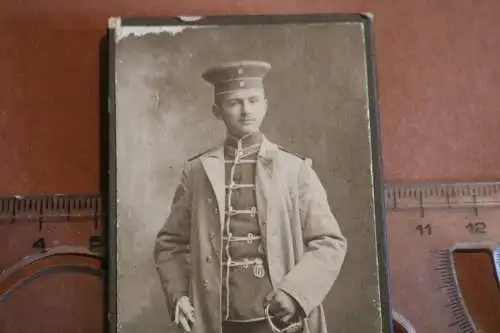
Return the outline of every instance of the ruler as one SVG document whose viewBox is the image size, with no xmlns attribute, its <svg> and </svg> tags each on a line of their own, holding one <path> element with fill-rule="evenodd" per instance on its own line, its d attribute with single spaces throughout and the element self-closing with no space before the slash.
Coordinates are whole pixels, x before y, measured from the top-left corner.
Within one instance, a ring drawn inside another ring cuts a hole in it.
<svg viewBox="0 0 500 333">
<path fill-rule="evenodd" d="M 385 194 L 393 318 L 396 333 L 480 333 L 500 333 L 500 182 L 482 182 L 478 183 L 443 183 L 389 184 L 385 186 Z M 8 244 L 0 253 L 0 305 L 7 300 L 12 292 L 31 279 L 39 277 L 43 267 L 40 263 L 46 261 L 53 267 L 74 270 L 81 273 L 102 275 L 105 244 L 103 240 L 103 209 L 100 195 L 95 194 L 80 195 L 17 196 L 0 198 L 0 244 Z M 63 263 L 48 260 L 57 257 L 69 258 Z M 19 273 L 31 266 L 36 266 L 28 273 Z M 19 325 L 26 325 L 26 321 L 16 319 Z"/>
<path fill-rule="evenodd" d="M 438 333 L 496 333 L 500 331 L 500 182 L 465 182 L 453 183 L 389 184 L 385 186 L 385 199 L 388 234 L 389 264 L 391 280 L 391 297 L 396 328 L 398 332 Z"/>
<path fill-rule="evenodd" d="M 104 325 L 105 312 L 103 299 L 105 267 L 104 260 L 105 243 L 103 239 L 103 210 L 100 195 L 49 195 L 0 197 L 0 332 L 35 332 L 68 331 L 101 332 Z"/>
</svg>

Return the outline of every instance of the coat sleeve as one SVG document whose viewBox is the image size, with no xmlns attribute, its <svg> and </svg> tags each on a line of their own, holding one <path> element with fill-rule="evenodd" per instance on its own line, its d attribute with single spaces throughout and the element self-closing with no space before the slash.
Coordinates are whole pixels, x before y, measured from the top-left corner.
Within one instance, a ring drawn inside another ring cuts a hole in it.
<svg viewBox="0 0 500 333">
<path fill-rule="evenodd" d="M 159 274 L 161 283 L 166 296 L 167 305 L 172 319 L 175 312 L 176 301 L 182 296 L 188 296 L 189 284 L 190 229 L 191 209 L 191 200 L 192 196 L 190 183 L 189 170 L 186 163 L 183 169 L 180 181 L 176 189 L 171 205 L 170 213 L 165 223 L 158 233 L 156 239 L 154 247 L 154 257 L 157 271 Z"/>
<path fill-rule="evenodd" d="M 337 221 L 330 209 L 325 190 L 316 173 L 308 163 L 304 162 L 301 167 L 299 174 L 298 188 L 299 194 L 300 212 L 305 248 L 304 254 L 297 264 L 286 276 L 278 288 L 286 292 L 296 300 L 306 315 L 321 304 L 336 280 L 345 257 L 347 249 L 347 242 L 340 229 Z M 315 283 L 308 283 L 313 275 Z"/>
</svg>

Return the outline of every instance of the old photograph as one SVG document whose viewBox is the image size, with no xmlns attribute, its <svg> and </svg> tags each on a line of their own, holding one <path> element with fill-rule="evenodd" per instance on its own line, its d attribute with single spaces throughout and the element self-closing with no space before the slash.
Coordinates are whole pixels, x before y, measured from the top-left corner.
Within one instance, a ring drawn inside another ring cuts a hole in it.
<svg viewBox="0 0 500 333">
<path fill-rule="evenodd" d="M 207 17 L 197 20 L 110 19 L 113 34 L 111 61 L 112 75 L 113 179 L 111 190 L 117 208 L 112 216 L 114 248 L 112 297 L 116 297 L 116 332 L 271 333 L 374 333 L 389 332 L 384 225 L 381 212 L 376 92 L 372 55 L 370 19 L 365 15 L 303 16 Z"/>
</svg>

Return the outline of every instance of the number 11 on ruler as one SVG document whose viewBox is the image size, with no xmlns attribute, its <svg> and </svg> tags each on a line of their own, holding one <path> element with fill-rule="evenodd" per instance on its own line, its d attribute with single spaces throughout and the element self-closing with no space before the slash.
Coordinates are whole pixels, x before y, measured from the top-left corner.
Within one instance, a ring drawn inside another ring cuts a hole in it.
<svg viewBox="0 0 500 333">
<path fill-rule="evenodd" d="M 432 235 L 432 228 L 430 224 L 426 224 L 424 225 L 420 224 L 416 226 L 416 230 L 419 232 L 420 236 Z"/>
</svg>

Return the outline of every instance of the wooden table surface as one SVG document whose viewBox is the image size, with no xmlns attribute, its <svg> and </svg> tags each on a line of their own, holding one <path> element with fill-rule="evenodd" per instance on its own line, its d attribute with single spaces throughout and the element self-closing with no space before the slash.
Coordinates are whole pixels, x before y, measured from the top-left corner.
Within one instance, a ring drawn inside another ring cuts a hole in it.
<svg viewBox="0 0 500 333">
<path fill-rule="evenodd" d="M 500 178 L 500 151 L 497 138 L 500 128 L 500 35 L 498 28 L 500 0 L 390 1 L 353 0 L 349 1 L 331 0 L 286 1 L 252 0 L 173 1 L 169 0 L 36 1 L 4 0 L 0 3 L 0 34 L 0 195 L 55 193 L 95 193 L 100 191 L 100 155 L 99 118 L 100 106 L 99 39 L 105 35 L 108 16 L 163 16 L 186 15 L 341 12 L 370 12 L 374 14 L 380 106 L 384 178 L 386 182 L 436 180 L 487 180 Z M 52 292 L 43 292 L 51 282 L 32 287 L 38 294 L 36 303 L 53 305 L 45 308 L 44 317 L 58 312 L 62 327 L 82 327 L 81 332 L 94 332 L 100 324 L 101 303 L 95 297 L 103 291 L 97 282 L 68 274 Z M 13 301 L 18 307 L 10 313 L 18 320 L 25 318 L 25 304 Z M 72 304 L 79 299 L 82 307 L 62 306 L 63 302 L 53 302 L 59 296 Z M 9 333 L 19 331 L 5 324 Z M 29 309 L 35 309 L 37 304 L 31 304 Z"/>
</svg>

